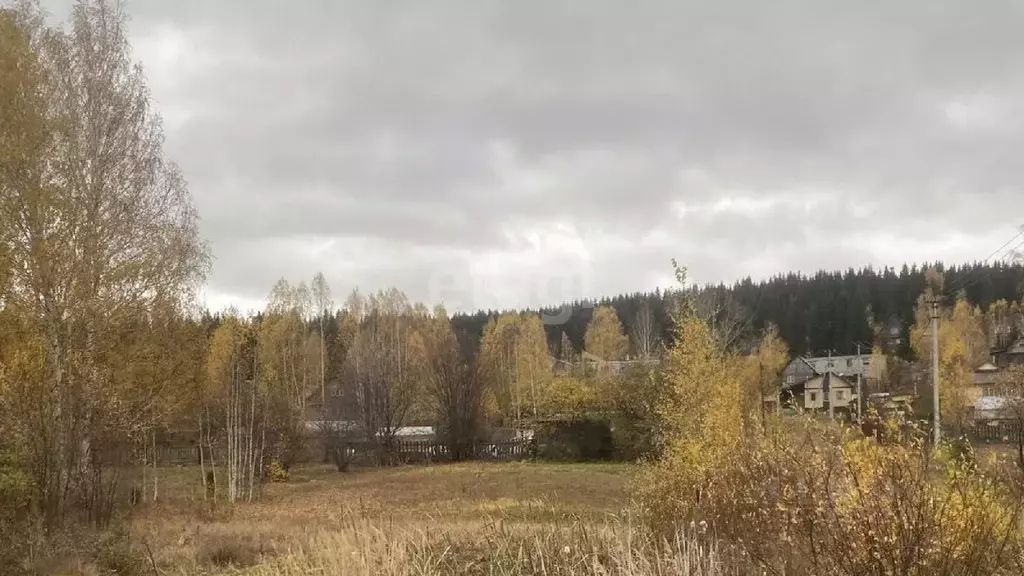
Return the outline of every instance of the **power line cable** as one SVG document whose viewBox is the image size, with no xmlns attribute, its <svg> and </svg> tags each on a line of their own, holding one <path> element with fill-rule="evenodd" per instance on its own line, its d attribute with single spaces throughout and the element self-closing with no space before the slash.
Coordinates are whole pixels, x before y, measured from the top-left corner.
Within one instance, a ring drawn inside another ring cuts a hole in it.
<svg viewBox="0 0 1024 576">
<path fill-rule="evenodd" d="M 954 296 L 956 292 L 964 290 L 990 278 L 995 270 L 992 269 L 971 281 L 965 283 L 961 281 L 961 285 L 952 287 L 944 291 L 943 298 L 947 299 Z M 1018 250 L 1024 247 L 1024 240 L 1023 240 L 1005 252 L 1000 260 L 1011 254 L 1019 254 Z M 1024 234 L 1023 231 L 998 250 L 987 258 L 983 263 L 987 263 L 990 259 L 1001 251 L 1012 242 Z"/>
</svg>

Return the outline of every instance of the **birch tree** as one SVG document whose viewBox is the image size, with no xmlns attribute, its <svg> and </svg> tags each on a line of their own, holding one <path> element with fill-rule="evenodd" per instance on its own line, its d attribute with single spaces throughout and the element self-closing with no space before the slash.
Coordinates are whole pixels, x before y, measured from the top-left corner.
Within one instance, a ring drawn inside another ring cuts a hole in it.
<svg viewBox="0 0 1024 576">
<path fill-rule="evenodd" d="M 867 378 L 869 385 L 873 384 L 877 391 L 886 391 L 890 389 L 888 359 L 880 345 L 874 345 L 869 358 L 869 368 Z"/>
<path fill-rule="evenodd" d="M 543 325 L 538 315 L 530 314 L 504 313 L 487 326 L 481 341 L 480 361 L 489 376 L 489 393 L 493 395 L 495 408 L 503 421 L 520 423 L 528 413 L 536 416 L 551 381 L 551 363 Z"/>
<path fill-rule="evenodd" d="M 333 306 L 330 288 L 323 274 L 318 272 L 313 279 L 311 290 L 314 303 L 319 331 L 319 379 L 321 398 L 321 407 L 325 409 L 327 405 L 326 392 L 326 371 L 327 356 L 326 347 L 325 324 L 331 313 Z"/>
<path fill-rule="evenodd" d="M 528 314 L 520 317 L 516 334 L 516 377 L 523 382 L 517 384 L 517 388 L 523 391 L 529 397 L 529 408 L 533 417 L 537 417 L 540 404 L 552 379 L 551 360 L 547 344 L 546 335 L 540 316 L 535 314 Z"/>
<path fill-rule="evenodd" d="M 657 354 L 660 339 L 658 335 L 659 330 L 656 323 L 653 313 L 649 304 L 644 303 L 634 318 L 630 332 L 633 347 L 638 357 L 645 359 L 651 358 Z"/>
<path fill-rule="evenodd" d="M 506 313 L 489 322 L 485 329 L 481 340 L 480 361 L 489 374 L 488 391 L 494 411 L 504 423 L 519 422 L 522 416 L 521 409 L 522 392 L 517 375 L 518 337 L 519 315 L 511 313 Z"/>
<path fill-rule="evenodd" d="M 568 366 L 573 365 L 577 359 L 577 354 L 571 340 L 566 332 L 563 331 L 560 338 L 559 351 L 559 359 Z"/>
<path fill-rule="evenodd" d="M 267 399 L 258 382 L 258 360 L 255 327 L 229 313 L 217 329 L 211 340 L 206 367 L 206 376 L 209 383 L 210 397 L 222 399 L 221 408 L 223 415 L 226 454 L 224 462 L 228 501 L 252 501 L 259 493 L 263 474 L 266 451 L 266 430 L 268 419 Z"/>
<path fill-rule="evenodd" d="M 373 295 L 369 298 L 356 334 L 346 360 L 346 377 L 353 389 L 353 397 L 357 407 L 363 431 L 368 440 L 378 442 L 380 459 L 384 463 L 392 462 L 396 446 L 396 434 L 416 401 L 425 366 L 423 344 L 412 312 L 412 308 L 404 294 L 394 288 Z"/>
<path fill-rule="evenodd" d="M 113 491 L 100 482 L 117 477 L 101 473 L 112 453 L 96 443 L 99 438 L 124 438 L 137 442 L 137 430 L 153 427 L 153 411 L 134 412 L 139 400 L 156 398 L 168 382 L 158 377 L 136 385 L 119 378 L 123 363 L 135 360 L 117 351 L 124 337 L 138 338 L 132 319 L 158 308 L 175 315 L 185 314 L 208 262 L 206 249 L 198 237 L 197 217 L 179 169 L 163 157 L 161 119 L 152 107 L 142 72 L 130 59 L 124 14 L 108 1 L 80 1 L 73 6 L 69 30 L 45 27 L 37 5 L 25 2 L 4 13 L 4 34 L 17 40 L 0 45 L 0 59 L 5 67 L 0 137 L 0 219 L 8 230 L 4 251 L 10 273 L 3 307 L 33 325 L 41 340 L 47 398 L 38 408 L 46 417 L 20 422 L 48 446 L 35 478 L 40 504 L 50 525 L 62 522 L 72 501 L 86 502 L 92 520 L 103 522 L 104 495 Z"/>
<path fill-rule="evenodd" d="M 601 306 L 594 309 L 592 318 L 588 324 L 585 334 L 585 350 L 590 354 L 606 361 L 623 360 L 629 351 L 629 341 L 615 309 L 609 306 Z"/>
<path fill-rule="evenodd" d="M 986 333 L 989 338 L 990 347 L 1000 347 L 1008 345 L 1015 341 L 1020 334 L 1021 309 L 1019 303 L 1005 300 L 997 300 L 990 305 L 985 315 L 985 321 Z"/>
<path fill-rule="evenodd" d="M 439 436 L 446 444 L 452 459 L 458 461 L 473 458 L 473 445 L 480 435 L 483 410 L 485 374 L 464 352 L 452 328 L 446 310 L 439 306 L 435 310 L 424 334 L 425 351 L 428 368 L 426 381 L 428 393 L 432 400 L 439 426 Z"/>
<path fill-rule="evenodd" d="M 282 278 L 271 290 L 267 307 L 259 327 L 259 381 L 265 390 L 270 404 L 268 416 L 273 456 L 286 471 L 296 461 L 304 448 L 306 400 L 313 390 L 310 385 L 313 363 L 310 357 L 315 355 L 315 344 L 311 349 L 305 322 L 305 313 L 308 309 L 308 292 L 301 284 L 294 287 Z"/>
<path fill-rule="evenodd" d="M 778 408 L 779 395 L 781 388 L 781 375 L 789 361 L 789 348 L 779 335 L 777 327 L 770 323 L 764 333 L 753 356 L 756 363 L 755 394 L 757 411 L 760 415 L 762 428 L 766 425 L 765 398 L 774 397 Z"/>
<path fill-rule="evenodd" d="M 973 385 L 973 370 L 988 358 L 988 340 L 984 328 L 983 316 L 979 309 L 973 307 L 962 297 L 958 297 L 952 309 L 940 310 L 939 329 L 939 382 L 940 404 L 944 420 L 962 428 L 972 409 L 974 400 L 970 392 Z M 911 331 L 911 346 L 918 358 L 930 367 L 932 363 L 932 348 L 931 331 L 934 325 L 929 317 L 930 291 L 920 297 L 915 313 L 916 321 Z"/>
</svg>

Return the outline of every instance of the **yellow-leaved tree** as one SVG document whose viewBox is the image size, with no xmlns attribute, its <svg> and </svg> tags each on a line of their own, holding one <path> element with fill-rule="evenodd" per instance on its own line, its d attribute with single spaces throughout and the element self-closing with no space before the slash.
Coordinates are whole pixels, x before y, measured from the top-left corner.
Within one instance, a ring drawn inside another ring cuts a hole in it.
<svg viewBox="0 0 1024 576">
<path fill-rule="evenodd" d="M 873 388 L 878 391 L 889 390 L 888 367 L 889 361 L 882 348 L 877 344 L 872 347 L 871 354 L 869 358 L 869 362 L 867 378 L 867 389 Z"/>
<path fill-rule="evenodd" d="M 552 359 L 548 348 L 546 334 L 540 316 L 536 314 L 525 314 L 520 317 L 517 344 L 517 363 L 516 376 L 520 380 L 519 387 L 527 395 L 530 413 L 535 417 L 538 415 L 540 403 L 552 378 Z"/>
<path fill-rule="evenodd" d="M 543 415 L 553 417 L 563 421 L 581 420 L 598 407 L 600 397 L 597 389 L 591 380 L 570 374 L 560 374 L 552 379 L 545 391 L 540 404 L 540 410 Z"/>
<path fill-rule="evenodd" d="M 4 232 L 3 308 L 38 338 L 43 347 L 21 351 L 41 356 L 45 368 L 31 412 L 3 414 L 7 424 L 46 448 L 31 455 L 35 505 L 50 526 L 61 525 L 75 505 L 96 525 L 109 521 L 120 475 L 107 472 L 131 467 L 134 454 L 157 427 L 169 421 L 163 406 L 177 406 L 188 385 L 182 381 L 193 355 L 175 347 L 167 331 L 181 329 L 208 263 L 206 247 L 198 237 L 198 219 L 180 170 L 164 156 L 162 125 L 140 68 L 131 59 L 125 15 L 117 3 L 101 0 L 75 2 L 68 27 L 51 27 L 36 2 L 19 2 L 0 11 L 0 218 Z"/>
<path fill-rule="evenodd" d="M 687 525 L 710 534 L 741 551 L 758 572 L 785 574 L 1011 573 L 1017 548 L 1021 496 L 991 472 L 952 457 L 936 462 L 935 452 L 915 438 L 886 444 L 830 422 L 768 418 L 764 434 L 745 434 L 738 366 L 751 364 L 723 351 L 724 347 L 698 315 L 685 313 L 693 308 L 684 300 L 677 303 L 675 343 L 667 358 L 663 377 L 667 387 L 660 411 L 669 435 L 659 462 L 645 469 L 639 492 L 654 528 L 674 535 Z M 976 314 L 966 307 L 952 313 L 950 326 L 966 325 Z M 951 347 L 962 355 L 970 338 L 953 335 Z M 762 341 L 763 351 L 774 357 L 781 347 Z"/>
<path fill-rule="evenodd" d="M 586 329 L 584 339 L 584 349 L 590 355 L 604 361 L 615 361 L 624 359 L 629 351 L 629 339 L 615 309 L 610 306 L 600 306 L 595 308 Z"/>
<path fill-rule="evenodd" d="M 307 399 L 320 397 L 318 373 L 318 348 L 315 336 L 307 330 L 305 320 L 308 301 L 308 291 L 303 284 L 293 286 L 282 278 L 274 286 L 269 296 L 267 307 L 258 328 L 257 379 L 269 402 L 268 429 L 269 434 L 268 456 L 274 459 L 286 472 L 302 452 L 304 439 Z"/>
<path fill-rule="evenodd" d="M 211 338 L 206 363 L 206 385 L 203 391 L 203 399 L 207 415 L 205 432 L 209 450 L 202 461 L 204 474 L 207 463 L 211 468 L 215 482 L 217 463 L 214 456 L 213 441 L 216 430 L 222 427 L 226 451 L 223 465 L 227 484 L 227 499 L 232 502 L 253 500 L 259 493 L 267 447 L 266 443 L 271 401 L 266 384 L 259 381 L 256 348 L 257 327 L 230 310 L 224 317 Z M 207 492 L 216 496 L 218 487 L 207 485 Z"/>
<path fill-rule="evenodd" d="M 681 519 L 701 516 L 697 506 L 703 500 L 713 501 L 716 479 L 728 470 L 732 458 L 738 453 L 744 437 L 742 405 L 737 401 L 741 396 L 740 376 L 734 359 L 723 354 L 707 326 L 698 317 L 684 319 L 681 330 L 677 331 L 677 344 L 669 352 L 664 365 L 666 393 L 658 411 L 667 442 L 662 451 L 662 457 L 646 474 L 647 481 L 644 495 L 647 501 L 661 503 L 650 508 L 656 525 L 669 525 Z"/>
<path fill-rule="evenodd" d="M 738 369 L 742 371 L 743 393 L 741 397 L 743 414 L 749 425 L 756 420 L 760 420 L 760 427 L 764 428 L 767 418 L 767 404 L 771 403 L 777 407 L 781 390 L 781 373 L 789 361 L 789 352 L 787 344 L 779 336 L 777 326 L 769 323 L 755 351 L 741 361 Z"/>
<path fill-rule="evenodd" d="M 675 342 L 663 363 L 663 390 L 657 410 L 665 443 L 661 450 L 661 458 L 645 472 L 641 495 L 655 526 L 667 527 L 702 515 L 699 507 L 702 502 L 714 501 L 716 480 L 729 470 L 730 464 L 739 451 L 744 439 L 742 363 L 725 352 L 705 321 L 699 317 L 690 292 L 681 289 L 670 304 Z M 686 285 L 686 269 L 676 265 L 676 276 L 682 287 Z"/>
<path fill-rule="evenodd" d="M 973 380 L 973 370 L 988 358 L 988 341 L 984 328 L 984 316 L 978 308 L 971 306 L 962 296 L 957 298 L 952 309 L 944 308 L 939 313 L 939 370 L 940 411 L 943 422 L 962 429 L 973 410 L 973 404 L 977 400 Z M 911 346 L 916 355 L 930 369 L 932 365 L 932 325 L 928 301 L 931 297 L 930 291 L 919 298 L 915 314 L 916 321 L 911 331 Z"/>
<path fill-rule="evenodd" d="M 541 318 L 534 314 L 505 313 L 490 322 L 485 329 L 481 342 L 480 361 L 489 378 L 488 391 L 490 412 L 505 423 L 520 422 L 528 414 L 536 415 L 539 411 L 546 388 L 551 379 L 551 361 Z"/>
</svg>

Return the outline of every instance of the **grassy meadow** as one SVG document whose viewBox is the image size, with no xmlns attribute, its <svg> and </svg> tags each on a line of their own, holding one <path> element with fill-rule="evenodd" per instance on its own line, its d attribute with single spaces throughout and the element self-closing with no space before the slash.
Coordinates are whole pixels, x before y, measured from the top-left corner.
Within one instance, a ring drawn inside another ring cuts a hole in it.
<svg viewBox="0 0 1024 576">
<path fill-rule="evenodd" d="M 359 470 L 341 475 L 328 466 L 308 466 L 293 470 L 288 482 L 268 484 L 261 500 L 248 504 L 203 501 L 198 468 L 160 468 L 158 502 L 136 506 L 117 541 L 101 542 L 93 560 L 67 559 L 47 570 L 52 573 L 91 574 L 249 574 L 254 575 L 347 574 L 372 575 L 499 574 L 719 574 L 715 552 L 688 540 L 654 546 L 641 541 L 632 519 L 628 486 L 637 467 L 623 464 L 471 463 Z"/>
</svg>

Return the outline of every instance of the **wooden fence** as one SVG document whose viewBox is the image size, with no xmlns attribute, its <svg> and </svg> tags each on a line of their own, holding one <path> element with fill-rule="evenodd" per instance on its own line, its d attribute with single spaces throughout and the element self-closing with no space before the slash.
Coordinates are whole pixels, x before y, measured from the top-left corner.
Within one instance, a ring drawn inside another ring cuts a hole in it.
<svg viewBox="0 0 1024 576">
<path fill-rule="evenodd" d="M 398 440 L 390 457 L 398 463 L 419 463 L 442 462 L 451 460 L 447 445 L 431 440 Z M 473 451 L 475 460 L 509 461 L 534 458 L 536 454 L 536 443 L 523 439 L 475 444 Z M 157 465 L 191 465 L 200 463 L 199 448 L 194 446 L 157 446 Z M 370 465 L 378 459 L 382 448 L 379 444 L 371 442 L 351 442 L 344 445 L 347 459 L 358 465 Z M 300 462 L 317 462 L 323 460 L 324 446 L 320 439 L 311 439 Z M 213 448 L 213 459 L 219 463 L 224 461 L 226 454 L 224 447 L 216 445 Z M 204 447 L 204 456 L 209 462 L 210 452 L 208 447 Z"/>
<path fill-rule="evenodd" d="M 997 444 L 1003 443 L 1008 444 L 1015 444 L 1019 441 L 1021 433 L 1020 427 L 1013 423 L 1009 422 L 996 422 L 994 423 L 981 423 L 971 427 L 967 431 L 968 438 L 974 442 Z"/>
</svg>

